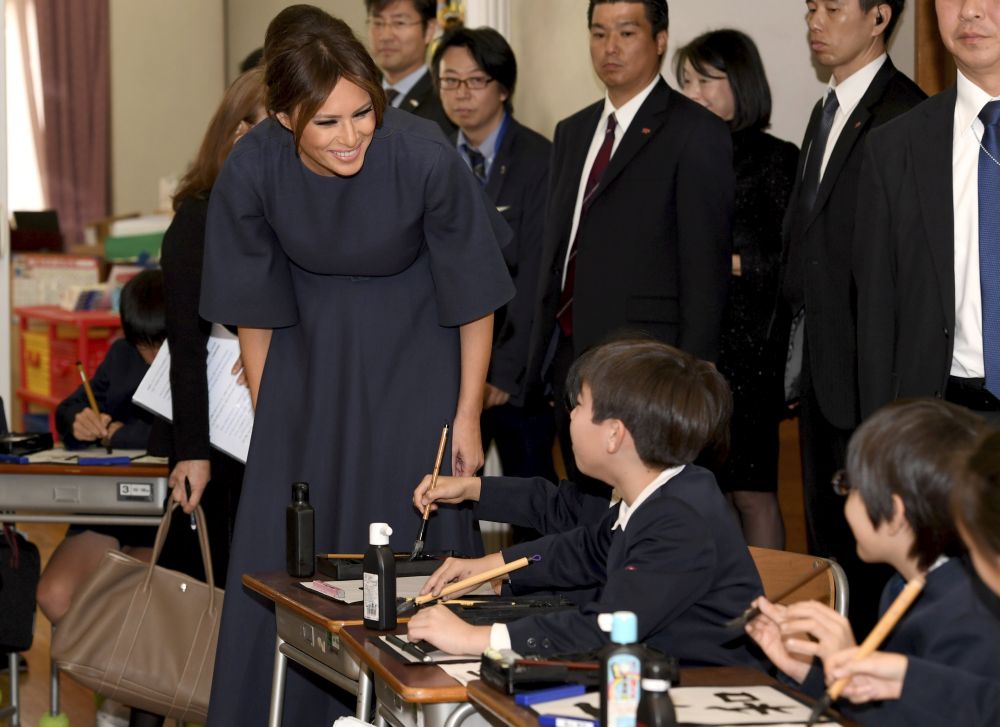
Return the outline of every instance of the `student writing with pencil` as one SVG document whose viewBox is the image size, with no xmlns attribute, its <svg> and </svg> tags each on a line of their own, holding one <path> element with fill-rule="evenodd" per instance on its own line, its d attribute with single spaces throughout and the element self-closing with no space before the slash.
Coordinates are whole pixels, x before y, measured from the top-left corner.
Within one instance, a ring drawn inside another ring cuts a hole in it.
<svg viewBox="0 0 1000 727">
<path fill-rule="evenodd" d="M 955 451 L 968 450 L 986 424 L 969 410 L 936 399 L 894 402 L 874 414 L 852 436 L 847 455 L 847 469 L 834 482 L 839 492 L 846 494 L 845 515 L 856 539 L 859 558 L 867 562 L 886 562 L 898 571 L 885 588 L 878 611 L 884 612 L 906 582 L 924 579 L 924 589 L 889 634 L 882 648 L 985 678 L 1000 680 L 1000 619 L 983 604 L 977 592 L 978 580 L 961 555 L 963 549 L 948 507 L 952 484 L 952 459 Z M 748 624 L 747 630 L 776 666 L 809 693 L 818 696 L 824 691 L 823 667 L 833 655 L 857 644 L 847 619 L 825 605 L 807 600 L 787 607 L 772 604 L 762 597 L 755 602 L 762 614 Z M 886 701 L 841 709 L 846 715 L 863 724 L 893 727 L 927 723 L 903 702 Z"/>
<path fill-rule="evenodd" d="M 917 654 L 895 653 L 887 649 L 859 659 L 854 648 L 831 655 L 825 662 L 828 681 L 849 677 L 843 696 L 859 704 L 894 704 L 900 712 L 909 715 L 911 724 L 926 726 L 992 727 L 1000 723 L 1000 679 L 995 672 L 985 674 Z M 978 578 L 974 583 L 978 607 L 986 609 L 1000 619 L 1000 430 L 991 429 L 983 434 L 972 450 L 958 453 L 951 503 L 958 530 L 971 556 Z M 968 639 L 954 644 L 956 650 L 982 648 L 985 641 L 996 644 L 997 637 L 988 631 L 981 631 L 974 644 Z M 958 609 L 949 621 L 961 619 L 964 613 Z"/>
<path fill-rule="evenodd" d="M 512 585 L 527 588 L 597 588 L 597 595 L 578 609 L 524 618 L 507 625 L 471 626 L 442 606 L 420 610 L 409 623 L 410 640 L 423 639 L 452 653 L 478 653 L 490 646 L 543 655 L 589 651 L 608 643 L 597 625 L 597 614 L 626 609 L 637 613 L 639 639 L 690 664 L 758 666 L 745 638 L 724 629 L 723 624 L 740 613 L 763 589 L 741 532 L 710 471 L 688 464 L 714 435 L 720 409 L 728 415 L 732 399 L 726 382 L 714 367 L 665 344 L 649 340 L 630 340 L 604 344 L 581 357 L 571 368 L 568 390 L 574 392 L 571 428 L 574 456 L 581 471 L 614 486 L 622 498 L 599 522 L 509 548 L 500 553 L 473 560 L 449 559 L 428 581 L 423 591 L 436 594 L 449 583 L 537 553 L 541 560 L 510 574 Z"/>
</svg>

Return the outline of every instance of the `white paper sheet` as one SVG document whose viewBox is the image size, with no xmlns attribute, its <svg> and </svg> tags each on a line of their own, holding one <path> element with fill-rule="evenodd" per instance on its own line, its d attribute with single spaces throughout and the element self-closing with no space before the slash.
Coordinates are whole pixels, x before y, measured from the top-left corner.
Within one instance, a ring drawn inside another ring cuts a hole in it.
<svg viewBox="0 0 1000 727">
<path fill-rule="evenodd" d="M 321 580 L 307 581 L 300 583 L 303 587 L 347 604 L 361 603 L 363 599 L 363 579 L 353 580 Z M 403 576 L 396 579 L 396 592 L 397 598 L 413 598 L 419 595 L 422 588 L 429 576 Z M 492 595 L 491 585 L 487 583 L 478 587 L 468 595 Z"/>
<path fill-rule="evenodd" d="M 737 727 L 743 725 L 766 725 L 770 727 L 787 727 L 806 724 L 811 711 L 810 707 L 770 686 L 745 686 L 741 687 L 679 687 L 669 690 L 679 724 L 719 727 Z M 556 715 L 570 719 L 593 720 L 599 715 L 599 695 L 595 691 L 583 695 L 532 705 L 533 709 L 540 715 Z M 831 727 L 835 724 L 825 716 L 817 722 Z"/>
<path fill-rule="evenodd" d="M 210 441 L 213 446 L 245 463 L 247 459 L 254 415 L 248 388 L 237 383 L 237 377 L 229 372 L 240 353 L 238 338 L 222 326 L 214 324 L 207 345 L 207 378 L 209 398 L 209 417 Z M 133 402 L 172 422 L 173 416 L 170 380 L 170 356 L 168 346 L 165 341 L 133 397 Z"/>
</svg>

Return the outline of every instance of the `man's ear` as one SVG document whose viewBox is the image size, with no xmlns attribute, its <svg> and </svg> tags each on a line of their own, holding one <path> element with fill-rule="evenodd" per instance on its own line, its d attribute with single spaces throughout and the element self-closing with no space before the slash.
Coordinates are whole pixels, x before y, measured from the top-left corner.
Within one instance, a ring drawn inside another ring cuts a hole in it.
<svg viewBox="0 0 1000 727">
<path fill-rule="evenodd" d="M 873 35 L 884 35 L 887 28 L 892 17 L 892 9 L 890 5 L 885 3 L 874 6 L 874 22 Z"/>
<path fill-rule="evenodd" d="M 430 45 L 437 33 L 438 25 L 436 19 L 428 20 L 424 35 L 424 43 L 425 47 Z"/>
<path fill-rule="evenodd" d="M 663 30 L 656 34 L 655 39 L 657 46 L 657 54 L 662 58 L 666 53 L 668 45 L 668 30 Z"/>
<path fill-rule="evenodd" d="M 290 118 L 287 113 L 283 112 L 279 112 L 275 114 L 275 118 L 277 119 L 280 124 L 290 131 L 294 131 L 291 123 Z"/>
</svg>

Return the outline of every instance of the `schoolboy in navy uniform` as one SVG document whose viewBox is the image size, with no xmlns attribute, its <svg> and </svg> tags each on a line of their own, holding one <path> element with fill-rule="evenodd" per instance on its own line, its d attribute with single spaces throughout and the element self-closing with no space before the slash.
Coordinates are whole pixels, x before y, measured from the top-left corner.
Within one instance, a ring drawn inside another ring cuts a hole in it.
<svg viewBox="0 0 1000 727">
<path fill-rule="evenodd" d="M 929 726 L 993 727 L 1000 724 L 1000 682 L 995 673 L 985 677 L 966 668 L 911 654 L 878 651 L 863 659 L 856 659 L 856 647 L 832 655 L 825 660 L 828 681 L 850 677 L 842 696 L 856 703 L 866 703 L 878 700 L 898 700 L 899 709 L 911 716 L 910 724 Z M 981 605 L 1000 618 L 1000 429 L 990 429 L 979 440 L 971 453 L 960 456 L 951 498 L 951 504 L 960 535 L 968 548 L 979 579 L 972 583 Z M 978 639 L 996 641 L 996 636 L 984 631 Z M 963 614 L 953 614 L 951 621 L 957 621 Z M 959 649 L 968 646 L 965 642 L 955 645 Z"/>
<path fill-rule="evenodd" d="M 568 390 L 576 393 L 570 422 L 574 456 L 581 471 L 616 488 L 623 499 L 598 523 L 509 548 L 500 553 L 473 560 L 449 559 L 428 581 L 423 591 L 437 593 L 447 582 L 483 571 L 527 555 L 541 554 L 541 561 L 511 574 L 512 585 L 533 588 L 599 587 L 598 597 L 576 610 L 524 618 L 507 625 L 471 626 L 440 605 L 419 612 L 409 624 L 410 639 L 425 639 L 447 652 L 477 654 L 490 646 L 543 655 L 588 651 L 609 643 L 597 625 L 597 614 L 626 609 L 638 614 L 638 639 L 680 659 L 684 664 L 757 665 L 746 639 L 726 631 L 722 624 L 742 611 L 763 589 L 738 525 L 710 472 L 689 463 L 713 434 L 719 411 L 731 412 L 731 395 L 723 377 L 709 364 L 660 342 L 631 340 L 605 344 L 583 355 L 571 368 Z"/>
<path fill-rule="evenodd" d="M 977 591 L 978 580 L 962 557 L 962 546 L 948 507 L 953 479 L 952 461 L 955 451 L 968 451 L 984 428 L 986 422 L 968 410 L 937 399 L 898 401 L 879 410 L 855 431 L 848 446 L 846 475 L 838 476 L 838 491 L 847 495 L 844 514 L 855 536 L 859 558 L 866 562 L 885 562 L 897 570 L 882 594 L 878 613 L 884 613 L 906 581 L 919 577 L 926 579 L 923 591 L 886 640 L 883 649 L 963 671 L 970 676 L 1000 681 L 1000 619 L 982 601 Z M 772 605 L 762 597 L 758 603 L 763 614 L 746 628 L 777 667 L 800 683 L 804 691 L 817 697 L 825 690 L 821 660 L 856 644 L 849 622 L 835 611 L 817 602 L 803 602 L 787 607 Z M 887 701 L 858 706 L 846 705 L 844 714 L 863 724 L 891 727 L 929 724 L 927 718 L 904 701 Z M 788 635 L 808 633 L 814 641 Z"/>
</svg>

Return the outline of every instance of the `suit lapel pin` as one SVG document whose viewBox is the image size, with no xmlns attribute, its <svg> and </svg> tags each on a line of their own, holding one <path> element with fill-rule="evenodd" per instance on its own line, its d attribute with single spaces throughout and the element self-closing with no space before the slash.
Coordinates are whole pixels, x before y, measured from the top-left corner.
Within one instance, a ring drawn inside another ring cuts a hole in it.
<svg viewBox="0 0 1000 727">
<path fill-rule="evenodd" d="M 507 171 L 507 169 L 506 165 L 501 165 L 500 169 L 499 171 L 501 176 L 505 175 Z"/>
<path fill-rule="evenodd" d="M 651 129 L 647 127 L 643 127 L 641 130 L 642 134 L 647 135 L 651 134 Z"/>
<path fill-rule="evenodd" d="M 419 102 L 415 99 L 410 99 L 409 102 L 410 105 L 415 108 L 419 105 Z"/>
<path fill-rule="evenodd" d="M 862 125 L 861 121 L 856 121 L 854 127 L 856 129 L 861 127 Z"/>
</svg>

